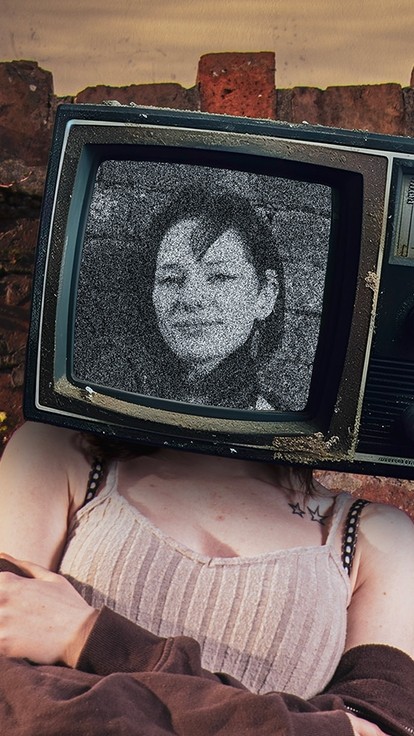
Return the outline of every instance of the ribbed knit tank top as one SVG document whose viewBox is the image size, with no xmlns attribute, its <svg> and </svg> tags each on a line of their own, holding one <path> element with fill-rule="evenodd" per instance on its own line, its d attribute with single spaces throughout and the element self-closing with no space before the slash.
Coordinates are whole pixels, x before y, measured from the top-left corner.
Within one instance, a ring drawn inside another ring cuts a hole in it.
<svg viewBox="0 0 414 736">
<path fill-rule="evenodd" d="M 73 520 L 60 569 L 90 604 L 98 608 L 106 605 L 132 621 L 160 636 L 186 635 L 195 638 L 201 646 L 203 667 L 212 671 L 230 673 L 253 692 L 284 691 L 308 698 L 322 691 L 333 675 L 344 648 L 346 629 L 346 611 L 350 596 L 350 583 L 333 543 L 349 505 L 349 494 L 340 494 L 335 501 L 332 523 L 326 543 L 320 546 L 300 547 L 248 557 L 210 557 L 197 553 L 160 531 L 117 491 L 118 466 L 115 462 L 110 469 L 105 486 L 96 498 L 81 509 Z"/>
</svg>

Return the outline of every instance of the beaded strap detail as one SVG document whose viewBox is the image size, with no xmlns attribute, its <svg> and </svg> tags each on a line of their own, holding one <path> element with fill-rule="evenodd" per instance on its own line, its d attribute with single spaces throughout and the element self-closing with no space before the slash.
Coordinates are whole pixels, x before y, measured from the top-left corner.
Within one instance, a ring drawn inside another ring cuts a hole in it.
<svg viewBox="0 0 414 736">
<path fill-rule="evenodd" d="M 103 476 L 104 470 L 104 465 L 101 459 L 94 459 L 89 475 L 88 480 L 87 489 L 85 497 L 84 504 L 92 500 L 95 496 L 98 489 Z"/>
<path fill-rule="evenodd" d="M 352 567 L 355 551 L 360 519 L 360 515 L 362 510 L 370 501 L 363 499 L 358 499 L 351 505 L 346 519 L 342 547 L 342 561 L 345 571 L 350 575 Z"/>
</svg>

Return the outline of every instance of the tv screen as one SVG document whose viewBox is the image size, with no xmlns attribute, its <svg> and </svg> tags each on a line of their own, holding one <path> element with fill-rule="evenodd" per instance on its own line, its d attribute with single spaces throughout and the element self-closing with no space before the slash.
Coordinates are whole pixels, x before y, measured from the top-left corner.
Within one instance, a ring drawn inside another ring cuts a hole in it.
<svg viewBox="0 0 414 736">
<path fill-rule="evenodd" d="M 409 218 L 411 146 L 408 140 L 326 129 L 184 112 L 118 106 L 62 105 L 58 111 L 40 228 L 28 354 L 25 407 L 27 417 L 127 440 L 222 454 L 368 472 L 381 466 L 381 474 L 410 475 L 412 387 L 389 394 L 395 416 L 378 441 L 377 408 L 372 405 L 375 381 L 382 380 L 385 367 L 375 368 L 380 355 L 410 366 L 413 358 L 408 345 L 397 348 L 391 322 L 398 323 L 398 296 L 386 294 L 393 304 L 382 306 L 381 284 L 399 279 L 414 310 L 412 252 Z"/>
<path fill-rule="evenodd" d="M 78 282 L 74 306 L 73 375 L 80 385 L 92 383 L 106 389 L 196 405 L 248 410 L 304 410 L 307 404 L 319 333 L 331 233 L 332 189 L 327 185 L 249 171 L 178 162 L 107 160 L 98 165 L 78 263 Z"/>
</svg>

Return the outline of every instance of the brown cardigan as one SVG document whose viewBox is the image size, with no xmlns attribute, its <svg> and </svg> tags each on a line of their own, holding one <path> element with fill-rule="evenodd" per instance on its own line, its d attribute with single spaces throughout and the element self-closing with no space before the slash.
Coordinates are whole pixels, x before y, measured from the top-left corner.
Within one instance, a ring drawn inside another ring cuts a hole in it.
<svg viewBox="0 0 414 736">
<path fill-rule="evenodd" d="M 414 735 L 414 661 L 403 652 L 383 645 L 367 645 L 354 648 L 344 655 L 332 681 L 324 693 L 308 701 L 287 694 L 271 693 L 263 695 L 252 694 L 228 675 L 215 675 L 201 669 L 198 643 L 187 637 L 164 639 L 151 634 L 104 607 L 100 613 L 74 669 L 57 666 L 38 666 L 21 659 L 0 658 L 0 732 L 14 736 L 71 736 L 75 733 L 92 736 L 353 736 L 353 730 L 344 710 L 349 705 L 360 715 L 375 723 L 392 736 Z"/>
</svg>

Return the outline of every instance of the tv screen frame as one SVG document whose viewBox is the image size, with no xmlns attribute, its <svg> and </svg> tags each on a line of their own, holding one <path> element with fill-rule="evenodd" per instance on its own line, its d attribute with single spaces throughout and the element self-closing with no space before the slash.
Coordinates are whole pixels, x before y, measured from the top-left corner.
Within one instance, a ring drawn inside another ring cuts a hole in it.
<svg viewBox="0 0 414 736">
<path fill-rule="evenodd" d="M 414 146 L 410 140 L 363 133 L 206 114 L 130 106 L 61 105 L 58 109 L 43 204 L 34 279 L 32 313 L 28 345 L 24 412 L 27 417 L 124 440 L 248 458 L 403 476 L 414 474 L 414 461 L 404 457 L 357 452 L 374 335 L 384 314 L 378 311 L 381 279 L 389 266 L 383 250 L 392 246 L 401 198 L 401 171 L 414 164 Z M 330 187 L 333 194 L 330 247 L 320 329 L 307 407 L 301 410 L 267 409 L 213 406 L 146 394 L 137 394 L 73 375 L 73 358 L 77 285 L 91 202 L 96 190 L 96 173 L 103 162 L 139 162 L 146 160 L 182 166 L 273 177 Z"/>
</svg>

